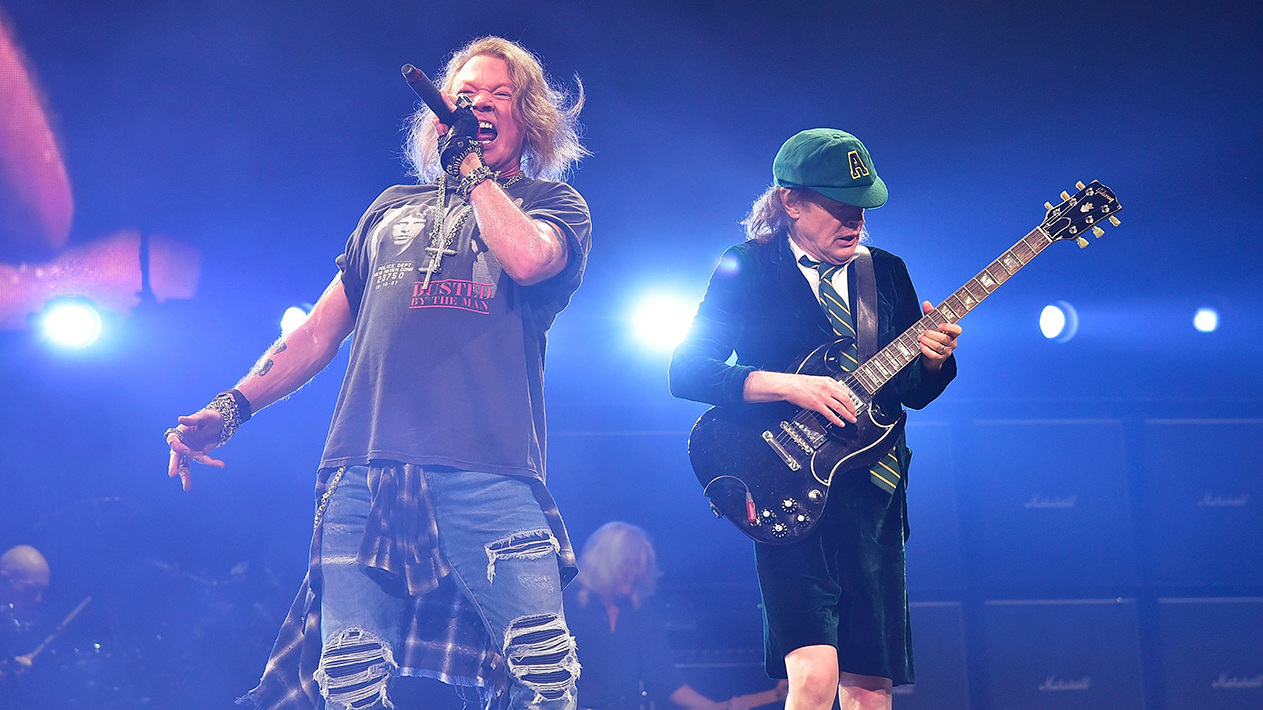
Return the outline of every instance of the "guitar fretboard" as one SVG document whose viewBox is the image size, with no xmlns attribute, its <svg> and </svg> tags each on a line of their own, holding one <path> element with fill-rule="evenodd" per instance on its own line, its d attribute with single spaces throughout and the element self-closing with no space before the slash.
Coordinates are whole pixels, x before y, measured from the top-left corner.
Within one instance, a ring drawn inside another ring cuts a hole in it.
<svg viewBox="0 0 1263 710">
<path fill-rule="evenodd" d="M 920 354 L 919 334 L 947 323 L 955 323 L 997 289 L 1055 240 L 1040 226 L 1033 230 L 913 325 L 857 368 L 851 375 L 871 396 Z"/>
<path fill-rule="evenodd" d="M 850 393 L 857 415 L 865 413 L 872 405 L 874 394 L 920 354 L 919 336 L 927 330 L 958 321 L 1038 255 L 1052 242 L 1064 239 L 1076 239 L 1081 247 L 1089 243 L 1081 236 L 1089 230 L 1098 238 L 1105 233 L 1097 223 L 1106 219 L 1117 227 L 1119 223 L 1114 215 L 1121 208 L 1112 191 L 1097 181 L 1088 184 L 1076 183 L 1079 190 L 1074 196 L 1062 192 L 1062 202 L 1055 207 L 1045 202 L 1047 213 L 1044 221 L 908 329 L 851 372 L 842 373 L 838 378 Z M 826 443 L 830 425 L 824 416 L 811 409 L 803 408 L 787 421 L 780 421 L 780 431 L 764 433 L 772 438 L 779 452 L 794 446 L 813 452 Z"/>
</svg>

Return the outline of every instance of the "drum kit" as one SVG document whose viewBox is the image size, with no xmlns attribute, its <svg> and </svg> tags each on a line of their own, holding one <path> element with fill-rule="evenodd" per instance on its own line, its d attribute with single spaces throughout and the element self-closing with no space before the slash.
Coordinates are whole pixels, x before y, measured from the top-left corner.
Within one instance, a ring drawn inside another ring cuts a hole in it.
<svg viewBox="0 0 1263 710">
<path fill-rule="evenodd" d="M 53 585 L 41 606 L 23 618 L 9 605 L 0 603 L 0 707 L 4 710 L 136 710 L 154 707 L 210 708 L 227 706 L 256 680 L 289 602 L 289 592 L 263 564 L 242 562 L 223 572 L 189 567 L 145 541 L 163 526 L 142 509 L 115 498 L 73 502 L 65 509 L 48 513 L 29 533 L 51 562 Z"/>
<path fill-rule="evenodd" d="M 74 622 L 92 602 L 92 597 L 86 597 L 36 644 L 31 645 L 41 634 L 41 624 L 19 620 L 9 605 L 0 608 L 0 645 L 8 651 L 25 648 L 27 652 L 0 659 L 0 694 L 6 697 L 5 707 L 20 710 L 28 708 L 121 710 L 140 707 L 133 692 L 123 653 L 110 641 L 76 628 Z"/>
</svg>

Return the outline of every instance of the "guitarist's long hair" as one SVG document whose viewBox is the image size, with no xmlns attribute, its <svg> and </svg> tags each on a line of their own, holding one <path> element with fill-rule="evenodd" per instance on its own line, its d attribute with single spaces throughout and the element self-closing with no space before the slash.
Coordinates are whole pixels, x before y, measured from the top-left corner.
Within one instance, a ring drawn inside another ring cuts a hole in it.
<svg viewBox="0 0 1263 710">
<path fill-rule="evenodd" d="M 782 195 L 791 202 L 817 202 L 826 198 L 807 188 L 790 188 L 773 185 L 755 200 L 747 216 L 741 223 L 745 229 L 747 238 L 764 244 L 789 231 L 790 221 L 782 201 Z M 867 234 L 862 234 L 860 241 L 867 242 Z"/>
<path fill-rule="evenodd" d="M 753 202 L 749 213 L 741 223 L 744 227 L 748 238 L 760 243 L 766 243 L 778 235 L 783 234 L 788 230 L 789 220 L 782 203 L 782 194 L 794 196 L 790 199 L 804 200 L 808 198 L 809 190 L 801 188 L 788 188 L 772 185 Z"/>
<path fill-rule="evenodd" d="M 648 534 L 641 528 L 624 522 L 612 521 L 600 527 L 586 542 L 579 558 L 580 573 L 577 578 L 580 588 L 578 595 L 579 602 L 586 606 L 593 593 L 611 602 L 617 602 L 627 585 L 631 585 L 630 598 L 635 608 L 654 593 L 659 572 L 656 561 L 656 553 Z"/>
</svg>

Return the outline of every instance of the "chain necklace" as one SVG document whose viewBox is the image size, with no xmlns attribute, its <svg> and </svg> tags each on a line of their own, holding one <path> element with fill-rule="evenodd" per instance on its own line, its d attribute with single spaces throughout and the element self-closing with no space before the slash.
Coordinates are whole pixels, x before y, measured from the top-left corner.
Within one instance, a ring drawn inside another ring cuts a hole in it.
<svg viewBox="0 0 1263 710">
<path fill-rule="evenodd" d="M 441 270 L 442 258 L 447 255 L 455 255 L 457 251 L 450 247 L 454 236 L 468 216 L 469 210 L 463 213 L 450 230 L 446 228 L 449 205 L 447 194 L 447 174 L 441 173 L 437 185 L 437 200 L 432 212 L 433 223 L 430 238 L 430 242 L 425 251 L 430 254 L 430 260 L 423 272 L 424 276 L 422 290 L 427 289 L 433 275 Z"/>
<path fill-rule="evenodd" d="M 465 210 L 449 229 L 446 224 L 451 205 L 447 196 L 447 173 L 440 173 L 437 184 L 437 200 L 432 212 L 433 224 L 430 237 L 430 245 L 424 250 L 430 254 L 430 259 L 424 270 L 423 291 L 427 289 L 433 275 L 441 271 L 441 264 L 444 256 L 457 254 L 456 250 L 451 248 L 451 243 L 472 210 Z M 497 176 L 495 180 L 504 190 L 526 177 L 524 172 L 519 172 L 502 183 Z"/>
</svg>

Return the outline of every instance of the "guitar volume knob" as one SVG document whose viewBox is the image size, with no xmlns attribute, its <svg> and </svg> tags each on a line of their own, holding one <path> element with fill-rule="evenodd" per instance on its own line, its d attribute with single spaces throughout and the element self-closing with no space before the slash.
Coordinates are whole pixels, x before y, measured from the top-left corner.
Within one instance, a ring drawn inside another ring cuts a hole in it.
<svg viewBox="0 0 1263 710">
<path fill-rule="evenodd" d="M 788 512 L 792 512 L 798 508 L 798 504 L 796 500 L 792 498 L 787 498 L 782 501 L 782 507 L 784 511 Z"/>
</svg>

